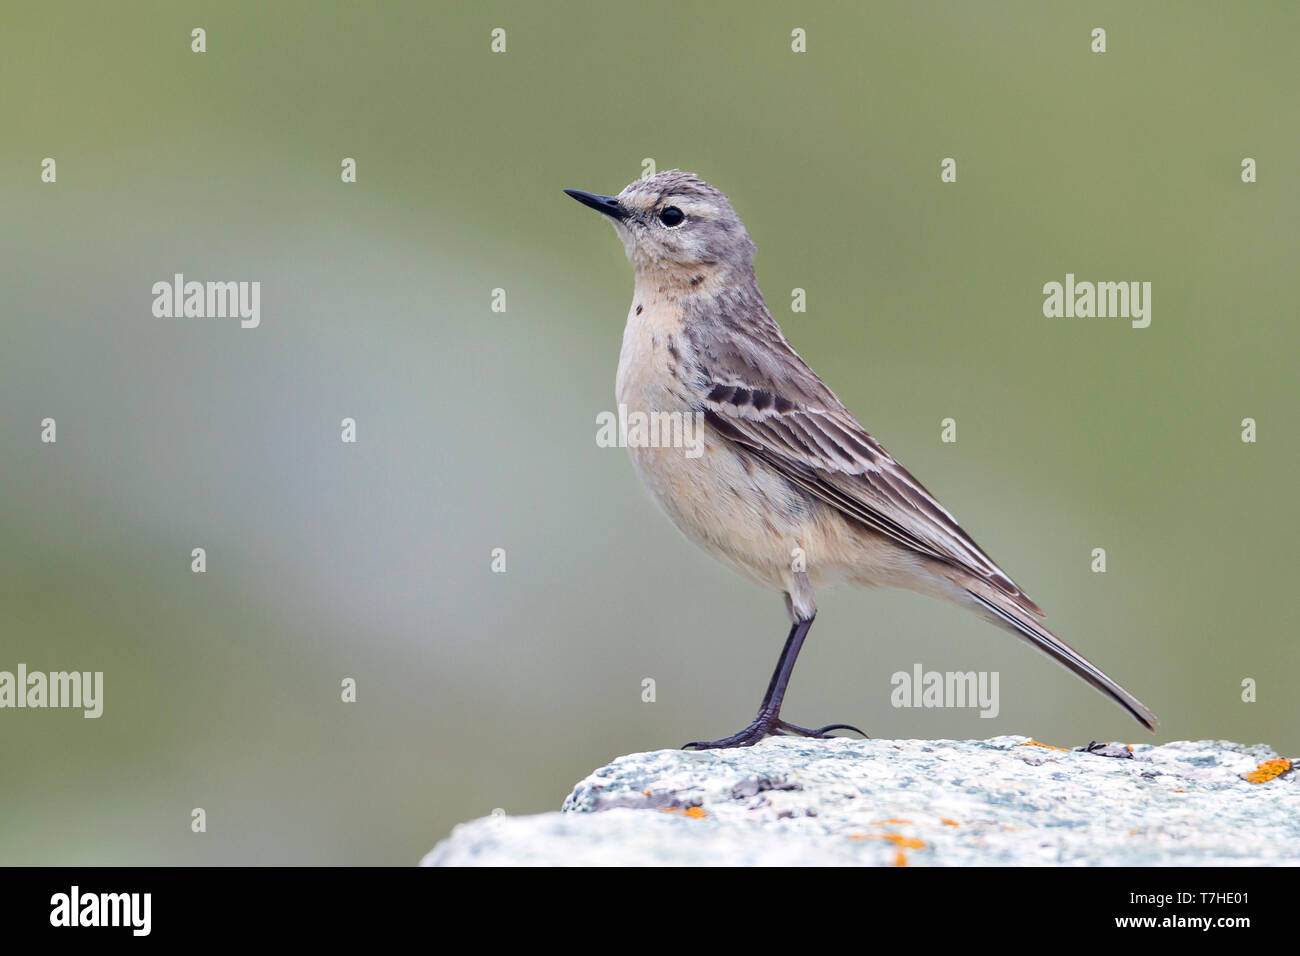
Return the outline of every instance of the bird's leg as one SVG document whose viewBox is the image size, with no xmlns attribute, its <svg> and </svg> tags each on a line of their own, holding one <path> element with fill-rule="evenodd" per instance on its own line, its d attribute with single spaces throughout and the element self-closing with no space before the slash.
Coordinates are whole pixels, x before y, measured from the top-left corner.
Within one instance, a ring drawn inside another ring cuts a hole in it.
<svg viewBox="0 0 1300 956">
<path fill-rule="evenodd" d="M 780 709 L 797 657 L 816 614 L 804 620 L 796 620 L 793 624 L 755 720 L 741 731 L 728 737 L 712 741 L 699 741 L 686 744 L 683 749 L 716 749 L 751 746 L 765 737 L 777 734 L 824 738 L 828 736 L 828 731 L 838 729 L 850 729 L 866 737 L 861 731 L 847 724 L 833 724 L 813 731 L 780 720 Z"/>
</svg>

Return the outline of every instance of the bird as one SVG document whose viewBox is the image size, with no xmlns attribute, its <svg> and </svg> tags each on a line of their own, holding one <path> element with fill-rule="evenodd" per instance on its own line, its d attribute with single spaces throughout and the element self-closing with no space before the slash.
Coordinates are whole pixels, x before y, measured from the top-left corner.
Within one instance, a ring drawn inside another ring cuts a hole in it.
<svg viewBox="0 0 1300 956">
<path fill-rule="evenodd" d="M 613 196 L 566 188 L 567 195 L 611 220 L 634 270 L 633 300 L 626 319 L 615 383 L 616 399 L 629 413 L 694 415 L 702 424 L 699 446 L 689 455 L 668 443 L 626 442 L 633 467 L 653 500 L 687 538 L 740 574 L 783 595 L 791 627 L 755 719 L 736 734 L 684 745 L 699 750 L 750 746 L 771 735 L 827 738 L 836 729 L 867 735 L 848 723 L 806 728 L 782 719 L 782 704 L 799 653 L 817 613 L 817 590 L 846 584 L 899 587 L 953 603 L 1010 631 L 1071 670 L 1154 732 L 1158 719 L 1144 704 L 1041 624 L 1044 613 L 960 526 L 955 518 L 860 423 L 788 342 L 765 302 L 753 269 L 756 246 L 726 195 L 694 174 L 673 168 L 638 179 Z"/>
</svg>

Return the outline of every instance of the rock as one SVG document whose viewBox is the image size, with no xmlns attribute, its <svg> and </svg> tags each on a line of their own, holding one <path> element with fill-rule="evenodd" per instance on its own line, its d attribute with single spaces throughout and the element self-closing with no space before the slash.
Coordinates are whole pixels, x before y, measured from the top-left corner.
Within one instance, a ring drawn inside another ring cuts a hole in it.
<svg viewBox="0 0 1300 956">
<path fill-rule="evenodd" d="M 1160 745 L 1091 744 L 1071 751 L 1008 735 L 984 741 L 772 738 L 750 748 L 699 753 L 669 750 L 623 756 L 580 781 L 559 812 L 520 817 L 494 816 L 459 825 L 423 859 L 423 865 L 1212 865 L 1300 865 L 1300 775 L 1264 745 L 1244 746 L 1224 741 L 1177 742 Z"/>
</svg>

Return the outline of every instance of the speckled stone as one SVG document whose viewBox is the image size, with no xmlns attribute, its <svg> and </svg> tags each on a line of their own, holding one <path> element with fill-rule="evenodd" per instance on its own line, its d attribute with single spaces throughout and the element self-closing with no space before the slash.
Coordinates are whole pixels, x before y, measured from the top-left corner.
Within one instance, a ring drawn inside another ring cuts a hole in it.
<svg viewBox="0 0 1300 956">
<path fill-rule="evenodd" d="M 1300 865 L 1300 773 L 1293 771 L 1264 783 L 1249 783 L 1244 776 L 1278 755 L 1264 745 L 1246 746 L 1224 741 L 1176 742 L 1160 745 L 1093 744 L 1075 749 L 1057 749 L 1009 735 L 984 741 L 772 738 L 752 748 L 698 753 L 668 750 L 622 756 L 579 782 L 559 812 L 523 817 L 493 816 L 460 825 L 423 859 L 427 865 Z"/>
</svg>

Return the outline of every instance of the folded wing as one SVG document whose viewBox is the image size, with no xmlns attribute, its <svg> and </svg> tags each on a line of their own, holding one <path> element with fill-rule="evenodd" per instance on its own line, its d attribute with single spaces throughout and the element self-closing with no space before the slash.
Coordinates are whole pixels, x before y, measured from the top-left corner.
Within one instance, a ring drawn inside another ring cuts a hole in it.
<svg viewBox="0 0 1300 956">
<path fill-rule="evenodd" d="M 1041 617 L 1042 612 L 960 527 L 954 517 L 855 420 L 845 407 L 781 338 L 752 350 L 733 337 L 730 351 L 713 346 L 701 364 L 703 374 L 698 384 L 700 407 L 714 429 L 768 464 L 793 483 L 843 513 L 908 548 L 978 576 L 1026 610 Z"/>
</svg>

